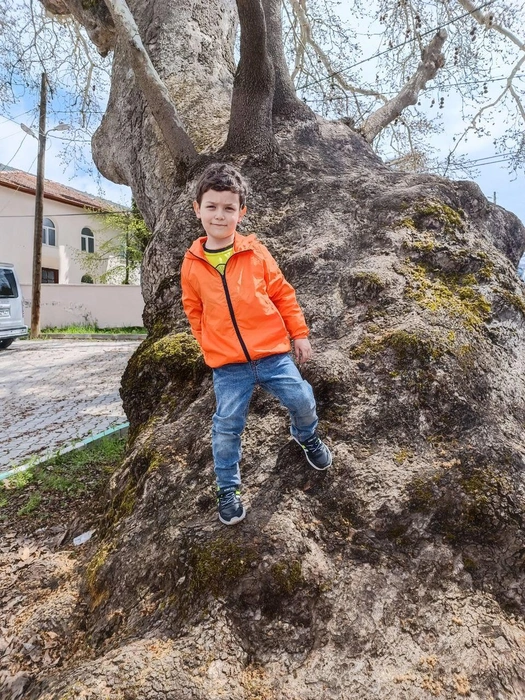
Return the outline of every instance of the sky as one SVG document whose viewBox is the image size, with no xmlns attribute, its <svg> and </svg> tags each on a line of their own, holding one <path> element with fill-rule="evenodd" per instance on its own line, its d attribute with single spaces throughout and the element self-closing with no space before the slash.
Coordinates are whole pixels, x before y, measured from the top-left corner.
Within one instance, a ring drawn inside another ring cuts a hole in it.
<svg viewBox="0 0 525 700">
<path fill-rule="evenodd" d="M 37 141 L 22 130 L 20 123 L 33 124 L 33 129 L 36 133 L 38 96 L 26 93 L 23 99 L 7 111 L 0 106 L 0 163 L 36 174 Z M 100 176 L 98 180 L 88 173 L 81 171 L 72 160 L 65 166 L 59 154 L 68 136 L 67 132 L 57 132 L 49 131 L 47 142 L 45 174 L 47 178 L 95 195 L 100 195 L 117 203 L 129 205 L 131 200 L 131 192 L 129 188 L 112 183 Z M 493 164 L 488 163 L 480 167 L 474 179 L 488 198 L 493 201 L 495 195 L 497 203 L 513 212 L 525 223 L 525 176 L 522 172 L 517 175 L 509 172 L 505 163 Z M 452 139 L 461 125 L 461 110 L 453 95 L 447 96 L 447 109 L 443 110 L 443 132 L 433 137 L 435 147 L 444 154 L 452 147 Z M 491 135 L 481 138 L 470 138 L 468 142 L 462 145 L 463 151 L 471 159 L 492 157 L 495 153 L 492 138 L 504 129 L 503 123 L 494 125 Z M 372 55 L 377 49 L 377 38 L 368 40 L 365 33 L 361 35 L 363 39 L 363 55 Z M 87 161 L 91 161 L 89 143 L 83 149 Z M 48 121 L 47 130 L 51 129 L 58 123 L 56 119 Z M 372 60 L 365 70 L 375 72 L 376 68 Z M 341 11 L 344 17 L 344 5 Z"/>
<path fill-rule="evenodd" d="M 131 192 L 130 188 L 113 183 L 99 175 L 100 182 L 92 175 L 77 168 L 72 160 L 66 167 L 60 154 L 64 144 L 63 139 L 67 138 L 67 131 L 48 131 L 59 123 L 54 119 L 47 124 L 48 135 L 46 141 L 45 178 L 91 194 L 104 197 L 119 204 L 127 205 L 131 204 Z M 38 144 L 37 140 L 24 132 L 21 127 L 21 123 L 31 126 L 34 133 L 38 132 L 38 122 L 32 114 L 24 114 L 31 99 L 26 96 L 25 101 L 13 106 L 8 112 L 0 110 L 0 163 L 11 167 L 29 172 L 36 175 Z M 89 144 L 83 149 L 87 161 L 93 165 Z M 33 107 L 38 104 L 38 96 L 35 94 Z"/>
<path fill-rule="evenodd" d="M 469 160 L 486 159 L 485 163 L 477 168 L 477 172 L 470 177 L 460 178 L 475 180 L 487 198 L 514 213 L 525 223 L 525 174 L 523 170 L 517 173 L 509 172 L 508 163 L 491 163 L 489 159 L 498 160 L 493 140 L 505 132 L 504 114 L 490 126 L 490 132 L 483 136 L 471 135 L 457 150 L 457 155 L 465 155 Z M 422 94 L 420 101 L 429 116 L 433 116 L 438 111 L 442 119 L 443 131 L 429 138 L 430 144 L 435 148 L 436 154 L 444 158 L 455 145 L 454 139 L 465 127 L 469 122 L 463 116 L 462 104 L 458 94 L 453 91 L 446 93 L 444 110 L 437 110 L 437 106 L 431 111 L 428 107 L 432 98 L 438 98 L 440 94 L 435 88 L 435 80 L 427 83 L 428 92 Z M 368 24 L 364 23 L 358 27 L 357 35 L 363 58 L 368 59 L 358 69 L 362 76 L 373 84 L 381 58 L 375 60 L 373 56 L 386 47 L 384 43 L 378 48 L 378 37 L 384 29 L 376 22 Z M 492 75 L 499 77 L 508 75 L 513 64 L 522 54 L 518 48 L 507 42 L 514 54 L 512 62 L 510 58 L 512 51 L 505 56 L 492 54 L 490 58 Z M 487 84 L 487 100 L 492 101 L 503 87 L 504 81 Z M 352 25 L 353 20 L 348 3 L 341 3 L 338 9 L 339 17 Z M 499 17 L 498 6 L 513 6 L 513 0 L 509 3 L 495 2 L 490 9 L 486 7 L 481 11 L 486 13 L 494 9 L 495 17 Z M 521 70 L 519 74 L 523 77 L 514 82 L 521 87 L 521 98 L 525 103 L 525 71 Z M 448 33 L 447 42 L 454 44 L 454 22 L 445 28 Z M 458 5 L 454 17 L 464 14 L 464 9 Z M 477 27 L 478 37 L 484 32 L 476 22 L 472 21 L 472 25 Z M 487 0 L 474 1 L 475 6 L 481 6 Z M 368 5 L 377 5 L 377 0 L 368 0 Z M 473 74 L 471 79 L 475 80 L 477 75 Z M 525 37 L 518 37 L 522 42 Z M 436 20 L 436 28 L 440 25 Z M 433 36 L 429 35 L 427 41 Z"/>
</svg>

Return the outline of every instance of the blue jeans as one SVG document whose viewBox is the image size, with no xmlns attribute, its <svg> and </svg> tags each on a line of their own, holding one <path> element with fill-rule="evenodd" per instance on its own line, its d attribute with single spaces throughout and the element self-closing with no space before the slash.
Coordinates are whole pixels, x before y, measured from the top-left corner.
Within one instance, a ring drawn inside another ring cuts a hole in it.
<svg viewBox="0 0 525 700">
<path fill-rule="evenodd" d="M 255 386 L 260 385 L 279 400 L 290 411 L 292 436 L 302 442 L 313 435 L 318 423 L 315 401 L 312 388 L 308 382 L 303 379 L 289 354 L 276 354 L 252 362 L 228 364 L 213 370 L 213 379 L 217 405 L 212 424 L 212 446 L 217 484 L 219 488 L 241 485 L 239 466 L 242 454 L 241 437 L 247 418 L 249 403 Z"/>
</svg>

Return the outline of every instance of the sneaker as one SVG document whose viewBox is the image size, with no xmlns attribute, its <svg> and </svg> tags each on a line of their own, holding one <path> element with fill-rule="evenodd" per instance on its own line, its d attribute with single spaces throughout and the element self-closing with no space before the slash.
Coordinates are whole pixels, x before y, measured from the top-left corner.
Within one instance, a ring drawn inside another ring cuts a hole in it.
<svg viewBox="0 0 525 700">
<path fill-rule="evenodd" d="M 217 489 L 217 498 L 219 513 L 219 519 L 223 524 L 230 525 L 236 524 L 245 518 L 246 512 L 241 500 L 239 487 L 234 486 Z"/>
<path fill-rule="evenodd" d="M 321 440 L 315 432 L 310 438 L 302 442 L 300 442 L 295 436 L 294 439 L 301 447 L 304 451 L 308 463 L 316 470 L 326 470 L 332 465 L 332 455 L 329 449 Z"/>
</svg>

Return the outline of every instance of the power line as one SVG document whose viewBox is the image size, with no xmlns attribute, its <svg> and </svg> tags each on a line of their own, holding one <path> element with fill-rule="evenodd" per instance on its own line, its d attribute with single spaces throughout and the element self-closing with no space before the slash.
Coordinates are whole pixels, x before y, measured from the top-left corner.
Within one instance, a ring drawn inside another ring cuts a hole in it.
<svg viewBox="0 0 525 700">
<path fill-rule="evenodd" d="M 508 153 L 504 153 L 494 154 L 491 156 L 484 157 L 476 159 L 472 159 L 471 162 L 487 161 L 496 158 L 500 158 L 513 156 L 513 153 L 509 152 Z"/>
<path fill-rule="evenodd" d="M 6 168 L 8 168 L 11 163 L 14 159 L 20 150 L 24 142 L 28 135 L 27 132 L 22 139 L 19 146 L 12 157 L 11 158 L 6 164 L 2 164 L 2 167 L 0 167 L 0 172 Z"/>
<path fill-rule="evenodd" d="M 467 165 L 471 165 L 476 168 L 482 166 L 489 165 L 493 165 L 501 163 L 506 163 L 511 162 L 512 158 L 507 158 L 505 159 L 488 162 L 480 163 L 467 163 Z"/>
<path fill-rule="evenodd" d="M 421 94 L 437 90 L 443 90 L 456 87 L 474 85 L 486 84 L 508 79 L 508 76 L 500 76 L 502 77 L 488 78 L 484 80 L 469 81 L 465 81 L 440 85 L 435 85 L 426 88 L 421 91 Z M 303 98 L 306 102 L 315 103 L 325 102 L 327 98 L 321 97 L 308 99 Z M 395 91 L 387 91 L 377 90 L 378 93 L 384 95 L 393 95 L 398 94 L 399 90 Z M 337 95 L 330 99 L 333 100 L 344 100 L 348 99 L 348 95 Z M 518 74 L 513 78 L 521 78 L 525 77 L 525 73 Z"/>
<path fill-rule="evenodd" d="M 0 164 L 0 172 L 1 172 L 5 169 L 3 168 L 8 168 L 20 150 L 24 142 L 28 135 L 28 133 L 25 133 L 19 146 L 12 157 L 11 158 L 8 162 L 4 164 Z M 31 123 L 30 127 L 32 127 L 36 117 L 35 117 Z"/>
<path fill-rule="evenodd" d="M 0 211 L 4 211 L 11 202 L 13 198 L 12 196 L 11 196 L 4 205 Z M 34 164 L 37 159 L 36 155 L 29 167 L 30 171 Z M 15 190 L 15 192 L 18 192 L 22 186 L 23 185 L 19 185 Z M 0 170 L 0 172 L 4 172 L 2 171 Z"/>
<path fill-rule="evenodd" d="M 20 135 L 18 131 L 11 134 L 9 134 L 1 138 L 0 137 L 0 141 L 2 141 L 6 139 L 11 138 L 14 136 Z"/>
<path fill-rule="evenodd" d="M 7 116 L 7 115 L 0 114 L 0 117 L 4 118 L 4 122 L 0 122 L 0 125 L 5 123 L 8 121 L 10 121 L 20 126 L 20 123 L 15 121 L 15 119 L 30 113 L 34 110 L 30 109 L 23 113 L 16 115 L 12 118 Z"/>
<path fill-rule="evenodd" d="M 340 75 L 344 72 L 352 69 L 362 64 L 398 49 L 430 34 L 437 32 L 441 29 L 489 6 L 495 3 L 497 0 L 489 0 L 489 1 L 451 20 L 436 27 L 411 38 L 401 43 L 388 48 L 369 57 L 361 60 L 338 71 L 336 71 L 327 76 L 298 87 L 298 90 L 304 90 L 312 86 L 331 79 L 335 76 Z"/>
</svg>

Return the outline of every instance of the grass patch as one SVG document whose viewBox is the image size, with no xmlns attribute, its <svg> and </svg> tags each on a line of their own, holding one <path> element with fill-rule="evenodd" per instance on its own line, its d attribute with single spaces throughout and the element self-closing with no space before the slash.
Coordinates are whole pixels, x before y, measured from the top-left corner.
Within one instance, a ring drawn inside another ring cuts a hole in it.
<svg viewBox="0 0 525 700">
<path fill-rule="evenodd" d="M 49 327 L 42 329 L 42 334 L 51 333 L 84 334 L 147 334 L 147 330 L 143 327 L 136 326 L 112 328 L 99 328 L 96 324 L 92 325 L 72 325 L 60 327 Z"/>
<path fill-rule="evenodd" d="M 39 508 L 42 500 L 41 494 L 37 493 L 33 493 L 29 498 L 25 504 L 17 511 L 17 516 L 23 516 L 28 515 L 32 513 Z"/>
<path fill-rule="evenodd" d="M 63 455 L 58 455 L 45 465 L 39 465 L 17 474 L 0 484 L 0 520 L 12 524 L 18 518 L 30 517 L 36 521 L 43 520 L 47 524 L 69 518 L 72 510 L 83 507 L 87 499 L 97 494 L 105 485 L 110 475 L 116 468 L 123 457 L 125 446 L 125 439 L 106 438 L 82 450 L 76 450 Z"/>
</svg>

